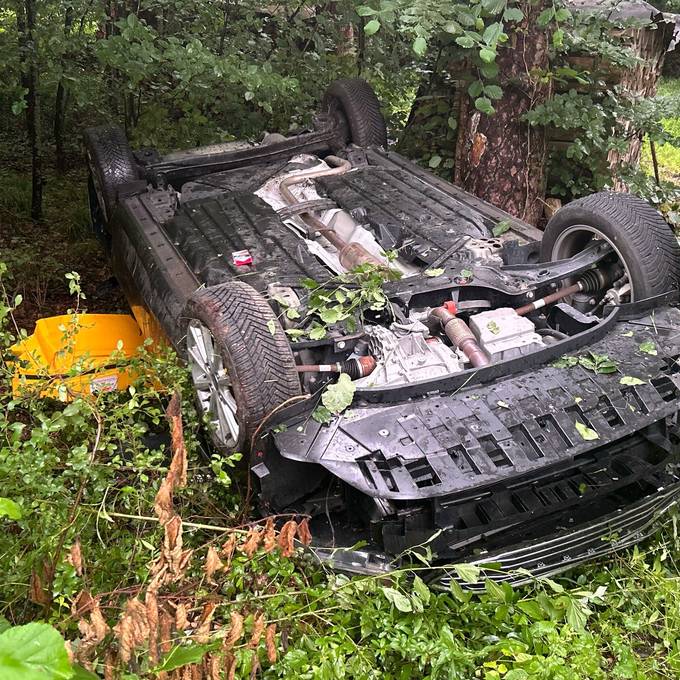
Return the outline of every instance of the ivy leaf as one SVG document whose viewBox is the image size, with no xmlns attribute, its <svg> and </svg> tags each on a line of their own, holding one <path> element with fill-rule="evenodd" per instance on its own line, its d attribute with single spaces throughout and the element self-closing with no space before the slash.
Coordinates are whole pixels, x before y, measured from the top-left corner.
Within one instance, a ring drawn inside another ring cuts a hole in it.
<svg viewBox="0 0 680 680">
<path fill-rule="evenodd" d="M 434 154 L 430 159 L 428 163 L 428 166 L 433 169 L 438 167 L 441 163 L 442 159 L 441 156 Z"/>
<path fill-rule="evenodd" d="M 368 6 L 362 6 L 357 7 L 355 11 L 360 16 L 368 16 L 373 15 L 379 13 L 372 8 Z"/>
<path fill-rule="evenodd" d="M 496 112 L 490 100 L 486 97 L 480 97 L 475 100 L 475 108 L 485 114 L 490 115 Z"/>
<path fill-rule="evenodd" d="M 270 319 L 267 323 L 267 327 L 271 335 L 274 336 L 276 333 L 276 322 L 272 319 Z"/>
<path fill-rule="evenodd" d="M 286 317 L 291 320 L 299 319 L 301 315 L 297 309 L 292 307 L 288 307 L 285 312 Z"/>
<path fill-rule="evenodd" d="M 620 384 L 628 386 L 633 386 L 642 385 L 646 382 L 636 377 L 630 376 L 624 376 L 619 380 Z"/>
<path fill-rule="evenodd" d="M 425 38 L 418 36 L 413 43 L 413 50 L 417 55 L 422 56 L 426 53 L 427 45 Z"/>
<path fill-rule="evenodd" d="M 579 421 L 575 421 L 575 427 L 580 436 L 586 441 L 591 441 L 599 439 L 599 434 L 594 430 L 588 427 L 584 424 Z"/>
<path fill-rule="evenodd" d="M 14 501 L 5 497 L 0 497 L 0 518 L 5 516 L 12 520 L 18 520 L 22 518 L 22 514 L 21 507 Z"/>
<path fill-rule="evenodd" d="M 376 33 L 380 29 L 381 23 L 376 19 L 372 19 L 364 26 L 364 31 L 367 36 L 370 36 Z"/>
<path fill-rule="evenodd" d="M 655 356 L 658 354 L 656 346 L 654 342 L 650 340 L 644 342 L 639 345 L 639 349 L 640 351 L 649 355 Z"/>
<path fill-rule="evenodd" d="M 445 270 L 442 268 L 430 268 L 432 269 L 428 269 L 423 272 L 424 275 L 430 277 L 437 277 L 444 273 Z"/>
<path fill-rule="evenodd" d="M 480 567 L 476 565 L 467 563 L 461 563 L 453 565 L 453 568 L 460 579 L 467 583 L 478 583 L 481 571 Z"/>
<path fill-rule="evenodd" d="M 0 677 L 7 680 L 66 680 L 72 677 L 73 673 L 63 638 L 55 628 L 45 623 L 35 622 L 5 630 L 0 636 Z"/>
<path fill-rule="evenodd" d="M 507 220 L 502 220 L 493 227 L 492 232 L 494 237 L 498 237 L 510 230 L 510 222 Z"/>
<path fill-rule="evenodd" d="M 286 329 L 285 332 L 292 340 L 300 339 L 298 338 L 302 337 L 305 333 L 306 332 L 300 329 Z"/>
<path fill-rule="evenodd" d="M 456 43 L 460 46 L 466 49 L 472 48 L 474 45 L 474 40 L 468 35 L 464 35 L 456 38 Z"/>
<path fill-rule="evenodd" d="M 395 589 L 387 587 L 382 587 L 382 591 L 388 601 L 392 603 L 399 611 L 406 613 L 411 612 L 413 608 L 410 599 L 402 593 Z"/>
<path fill-rule="evenodd" d="M 331 413 L 338 414 L 342 413 L 352 402 L 356 387 L 347 373 L 341 373 L 337 382 L 328 386 L 322 396 L 322 403 Z"/>
</svg>

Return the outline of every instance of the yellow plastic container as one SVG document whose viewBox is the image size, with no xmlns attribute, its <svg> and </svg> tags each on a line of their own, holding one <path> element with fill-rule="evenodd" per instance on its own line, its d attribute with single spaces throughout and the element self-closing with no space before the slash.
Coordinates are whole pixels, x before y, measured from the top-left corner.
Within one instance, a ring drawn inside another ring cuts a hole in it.
<svg viewBox="0 0 680 680">
<path fill-rule="evenodd" d="M 126 389 L 135 378 L 130 368 L 116 366 L 121 361 L 133 357 L 144 341 L 144 337 L 133 316 L 120 314 L 78 314 L 76 318 L 70 315 L 43 318 L 37 321 L 34 333 L 11 348 L 16 360 L 12 386 L 15 397 L 40 387 L 40 395 L 66 399 L 71 396 Z"/>
</svg>

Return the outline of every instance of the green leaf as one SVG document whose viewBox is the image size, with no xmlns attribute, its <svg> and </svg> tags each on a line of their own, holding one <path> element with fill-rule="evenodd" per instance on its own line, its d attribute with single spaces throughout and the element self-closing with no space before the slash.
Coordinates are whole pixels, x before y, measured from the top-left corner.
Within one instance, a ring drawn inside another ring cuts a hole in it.
<svg viewBox="0 0 680 680">
<path fill-rule="evenodd" d="M 492 230 L 493 237 L 498 237 L 510 230 L 510 222 L 507 220 L 502 220 L 495 225 Z"/>
<path fill-rule="evenodd" d="M 73 673 L 63 638 L 56 629 L 45 623 L 34 622 L 29 624 L 8 629 L 0 635 L 0 679 L 5 680 L 66 680 L 72 677 Z"/>
<path fill-rule="evenodd" d="M 431 592 L 428 587 L 421 578 L 415 574 L 413 584 L 414 590 L 425 605 L 427 605 L 430 601 L 431 596 Z"/>
<path fill-rule="evenodd" d="M 497 85 L 488 85 L 484 87 L 484 94 L 491 99 L 501 99 L 503 95 L 502 89 Z"/>
<path fill-rule="evenodd" d="M 460 563 L 453 565 L 453 568 L 460 579 L 467 583 L 477 583 L 481 572 L 480 567 L 476 565 L 467 563 Z"/>
<path fill-rule="evenodd" d="M 622 337 L 632 337 L 633 335 L 633 331 L 629 331 L 622 333 Z"/>
<path fill-rule="evenodd" d="M 99 676 L 92 672 L 86 669 L 79 665 L 75 665 L 73 668 L 73 674 L 70 680 L 100 680 Z"/>
<path fill-rule="evenodd" d="M 364 31 L 366 35 L 370 36 L 376 33 L 380 29 L 381 23 L 376 19 L 372 19 L 364 26 Z"/>
<path fill-rule="evenodd" d="M 479 53 L 480 58 L 483 62 L 487 63 L 491 63 L 495 61 L 496 55 L 495 50 L 488 48 L 482 48 Z"/>
<path fill-rule="evenodd" d="M 490 115 L 496 112 L 491 102 L 488 98 L 484 97 L 480 97 L 475 100 L 475 108 L 485 114 Z"/>
<path fill-rule="evenodd" d="M 495 22 L 486 27 L 482 36 L 483 41 L 488 45 L 495 46 L 499 38 L 503 32 L 503 26 L 500 22 Z"/>
<path fill-rule="evenodd" d="M 514 7 L 508 7 L 505 11 L 503 15 L 503 19 L 507 21 L 513 21 L 518 22 L 524 20 L 524 14 L 521 9 Z"/>
<path fill-rule="evenodd" d="M 20 506 L 14 501 L 5 497 L 0 497 L 0 517 L 5 516 L 13 520 L 18 520 L 22 518 L 22 511 Z"/>
<path fill-rule="evenodd" d="M 493 335 L 497 335 L 499 334 L 501 329 L 500 328 L 496 322 L 492 320 L 487 323 L 487 328 Z"/>
<path fill-rule="evenodd" d="M 599 434 L 594 430 L 579 421 L 575 421 L 575 427 L 577 431 L 582 438 L 587 441 L 591 441 L 599 439 Z"/>
<path fill-rule="evenodd" d="M 545 618 L 544 612 L 539 603 L 534 600 L 525 600 L 517 603 L 516 606 L 518 608 L 526 614 L 531 618 L 535 620 L 541 620 Z"/>
<path fill-rule="evenodd" d="M 417 55 L 422 56 L 425 54 L 427 47 L 427 43 L 424 37 L 418 36 L 413 43 L 413 50 Z"/>
<path fill-rule="evenodd" d="M 267 327 L 271 335 L 274 336 L 276 333 L 276 324 L 275 320 L 271 319 L 267 322 Z"/>
<path fill-rule="evenodd" d="M 372 8 L 368 6 L 358 6 L 355 11 L 360 16 L 369 16 L 379 13 Z"/>
<path fill-rule="evenodd" d="M 333 416 L 331 412 L 324 406 L 317 406 L 312 413 L 312 418 L 317 422 L 321 424 L 327 424 L 333 420 Z"/>
<path fill-rule="evenodd" d="M 447 120 L 447 124 L 450 129 L 452 130 L 456 130 L 458 125 L 457 120 L 453 116 L 449 116 Z"/>
<path fill-rule="evenodd" d="M 285 312 L 286 317 L 291 320 L 299 319 L 301 315 L 297 309 L 292 307 L 288 307 Z"/>
<path fill-rule="evenodd" d="M 545 27 L 552 19 L 555 14 L 555 10 L 554 7 L 549 7 L 541 12 L 537 20 L 537 24 L 542 27 Z"/>
<path fill-rule="evenodd" d="M 308 334 L 311 340 L 320 340 L 325 337 L 327 332 L 325 327 L 320 325 L 314 325 L 310 330 Z"/>
<path fill-rule="evenodd" d="M 444 273 L 445 270 L 442 268 L 430 268 L 432 269 L 428 269 L 423 272 L 424 275 L 430 277 L 435 277 L 439 276 Z"/>
<path fill-rule="evenodd" d="M 322 396 L 322 403 L 329 411 L 335 414 L 341 414 L 352 402 L 356 387 L 347 373 L 341 373 L 337 382 L 328 386 Z"/>
<path fill-rule="evenodd" d="M 207 644 L 203 645 L 178 645 L 172 648 L 161 664 L 153 671 L 157 673 L 161 671 L 171 671 L 186 665 L 200 662 L 204 658 L 205 654 L 215 648 L 215 644 Z"/>
<path fill-rule="evenodd" d="M 428 163 L 428 166 L 433 169 L 438 167 L 441 163 L 442 159 L 442 157 L 438 155 L 433 155 L 430 159 Z"/>
<path fill-rule="evenodd" d="M 497 14 L 504 8 L 506 4 L 506 0 L 482 0 L 482 6 L 487 13 L 493 15 Z"/>
<path fill-rule="evenodd" d="M 582 604 L 578 601 L 574 599 L 570 599 L 567 604 L 566 613 L 566 619 L 570 626 L 577 632 L 584 630 L 587 619 L 587 615 Z"/>
<path fill-rule="evenodd" d="M 649 355 L 655 356 L 658 354 L 656 346 L 654 342 L 650 340 L 644 342 L 639 345 L 639 349 L 640 351 Z"/>
<path fill-rule="evenodd" d="M 382 591 L 388 601 L 392 603 L 399 611 L 407 613 L 412 611 L 413 607 L 410 599 L 398 590 L 387 587 L 382 587 Z"/>
<path fill-rule="evenodd" d="M 636 377 L 630 376 L 624 376 L 619 380 L 620 384 L 628 386 L 642 385 L 646 382 Z"/>
<path fill-rule="evenodd" d="M 472 48 L 475 43 L 472 37 L 468 35 L 464 35 L 456 38 L 455 42 L 460 46 L 466 49 Z"/>
<path fill-rule="evenodd" d="M 285 332 L 292 340 L 294 340 L 298 339 L 304 335 L 305 333 L 306 332 L 301 329 L 286 329 Z"/>
<path fill-rule="evenodd" d="M 551 366 L 558 368 L 570 368 L 578 365 L 579 361 L 579 357 L 569 356 L 564 356 L 552 362 Z"/>
<path fill-rule="evenodd" d="M 484 83 L 480 80 L 476 80 L 471 83 L 468 88 L 468 93 L 472 98 L 477 97 L 483 93 L 484 89 Z"/>
</svg>

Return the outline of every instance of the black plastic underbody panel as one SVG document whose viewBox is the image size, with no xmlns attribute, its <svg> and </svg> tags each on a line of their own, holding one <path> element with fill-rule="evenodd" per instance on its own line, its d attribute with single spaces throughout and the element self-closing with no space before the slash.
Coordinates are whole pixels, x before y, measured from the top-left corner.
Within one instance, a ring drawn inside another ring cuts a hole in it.
<svg viewBox="0 0 680 680">
<path fill-rule="evenodd" d="M 475 238 L 491 236 L 481 217 L 463 204 L 403 170 L 382 168 L 378 166 L 364 166 L 346 174 L 316 179 L 318 186 L 341 207 L 350 210 L 361 207 L 366 210 L 369 221 L 377 229 L 382 226 L 399 230 L 401 234 L 401 242 L 409 244 L 417 252 L 420 259 L 428 264 L 437 260 L 448 248 L 461 245 L 461 236 Z"/>
<path fill-rule="evenodd" d="M 271 282 L 297 286 L 306 276 L 320 281 L 328 278 L 328 270 L 310 254 L 303 241 L 289 230 L 270 206 L 259 197 L 249 193 L 226 193 L 213 198 L 199 199 L 185 203 L 174 217 L 165 226 L 166 232 L 199 280 L 209 286 L 216 285 L 237 277 L 264 293 Z M 246 249 L 254 259 L 251 265 L 234 265 L 232 253 Z"/>
<path fill-rule="evenodd" d="M 643 322 L 621 322 L 601 341 L 583 351 L 609 355 L 618 362 L 619 372 L 599 375 L 582 367 L 558 368 L 548 365 L 520 375 L 462 389 L 450 394 L 439 392 L 388 406 L 360 402 L 326 427 L 308 419 L 274 436 L 283 457 L 322 465 L 333 474 L 368 496 L 399 500 L 414 500 L 480 490 L 495 484 L 568 462 L 581 454 L 606 447 L 676 413 L 680 407 L 680 377 L 678 332 L 661 336 Z M 668 308 L 659 322 L 680 327 L 680 311 Z M 577 422 L 598 434 L 596 439 L 587 439 L 576 429 Z M 658 354 L 654 355 L 640 351 L 640 343 L 651 341 Z M 621 384 L 623 375 L 642 379 L 641 385 Z"/>
</svg>

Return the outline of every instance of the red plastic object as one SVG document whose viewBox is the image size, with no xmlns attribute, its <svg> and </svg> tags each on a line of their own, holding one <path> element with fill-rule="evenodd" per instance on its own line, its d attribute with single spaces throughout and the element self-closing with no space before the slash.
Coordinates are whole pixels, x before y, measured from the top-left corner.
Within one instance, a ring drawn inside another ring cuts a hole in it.
<svg viewBox="0 0 680 680">
<path fill-rule="evenodd" d="M 456 315 L 458 310 L 455 301 L 445 301 L 442 306 L 451 314 Z"/>
</svg>

